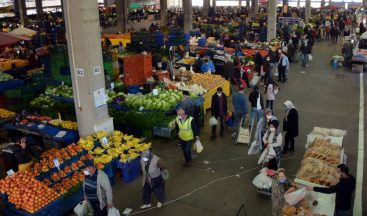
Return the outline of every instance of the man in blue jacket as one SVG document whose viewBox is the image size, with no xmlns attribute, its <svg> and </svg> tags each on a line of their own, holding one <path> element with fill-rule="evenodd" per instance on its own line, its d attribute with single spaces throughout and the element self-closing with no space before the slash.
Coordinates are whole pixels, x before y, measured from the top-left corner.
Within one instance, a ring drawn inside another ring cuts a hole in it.
<svg viewBox="0 0 367 216">
<path fill-rule="evenodd" d="M 232 97 L 233 106 L 234 112 L 234 117 L 235 121 L 234 132 L 232 135 L 233 138 L 237 136 L 236 135 L 239 129 L 239 125 L 241 121 L 242 117 L 244 122 L 246 117 L 248 114 L 248 110 L 247 97 L 244 92 L 244 88 L 242 85 L 239 87 L 239 91 L 235 93 Z"/>
<path fill-rule="evenodd" d="M 203 63 L 201 66 L 201 71 L 204 73 L 208 73 L 210 74 L 215 72 L 215 67 L 213 63 L 207 58 L 204 58 Z"/>
</svg>

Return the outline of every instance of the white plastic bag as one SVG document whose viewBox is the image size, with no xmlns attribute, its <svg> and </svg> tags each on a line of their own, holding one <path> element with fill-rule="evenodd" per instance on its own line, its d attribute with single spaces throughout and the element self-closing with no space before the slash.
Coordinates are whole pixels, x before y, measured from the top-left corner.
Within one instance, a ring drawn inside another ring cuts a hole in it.
<svg viewBox="0 0 367 216">
<path fill-rule="evenodd" d="M 286 201 L 289 205 L 295 205 L 301 201 L 302 200 L 303 200 L 306 194 L 307 193 L 305 189 L 304 188 L 299 190 L 298 190 L 284 195 L 284 197 Z"/>
<path fill-rule="evenodd" d="M 256 142 L 258 141 L 254 140 L 251 144 L 249 149 L 248 151 L 248 155 L 254 155 L 259 153 L 260 151 L 260 144 Z"/>
<path fill-rule="evenodd" d="M 80 202 L 74 209 L 74 213 L 78 216 L 83 216 L 87 214 L 88 209 L 87 205 L 87 201 L 83 200 L 85 201 Z"/>
<path fill-rule="evenodd" d="M 258 188 L 263 189 L 267 189 L 271 188 L 271 181 L 270 177 L 269 177 L 265 174 L 261 173 L 258 175 L 253 179 L 252 184 L 256 186 Z"/>
<path fill-rule="evenodd" d="M 110 208 L 108 210 L 108 216 L 120 216 L 120 213 L 118 209 L 114 207 Z"/>
<path fill-rule="evenodd" d="M 259 161 L 258 159 L 258 164 L 264 163 L 269 161 L 271 159 L 275 157 L 276 157 L 276 153 L 274 149 L 270 146 L 271 147 L 266 148 L 262 153 L 260 156 Z"/>
<path fill-rule="evenodd" d="M 203 146 L 199 140 L 198 139 L 195 143 L 195 148 L 197 153 L 201 153 L 203 150 L 204 149 Z"/>
<path fill-rule="evenodd" d="M 210 126 L 216 126 L 218 123 L 217 119 L 213 116 L 212 116 L 209 121 Z"/>
<path fill-rule="evenodd" d="M 310 54 L 308 54 L 308 60 L 311 61 L 313 60 L 313 56 Z"/>
</svg>

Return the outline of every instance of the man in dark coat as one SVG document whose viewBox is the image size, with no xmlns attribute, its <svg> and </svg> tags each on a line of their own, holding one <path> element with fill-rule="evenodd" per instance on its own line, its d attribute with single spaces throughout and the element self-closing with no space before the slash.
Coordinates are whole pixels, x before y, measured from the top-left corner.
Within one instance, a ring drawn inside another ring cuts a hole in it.
<svg viewBox="0 0 367 216">
<path fill-rule="evenodd" d="M 294 152 L 294 140 L 298 135 L 298 112 L 291 101 L 287 100 L 284 104 L 285 106 L 285 110 L 287 114 L 283 122 L 283 130 L 286 134 L 285 135 L 285 142 L 283 150 L 283 153 L 285 153 L 289 150 Z"/>
<path fill-rule="evenodd" d="M 220 136 L 223 137 L 224 135 L 224 130 L 225 122 L 226 122 L 225 118 L 227 111 L 227 96 L 223 93 L 223 89 L 220 87 L 218 87 L 217 90 L 216 95 L 215 93 L 212 97 L 211 108 L 211 115 L 215 117 L 218 121 L 219 119 L 220 127 Z M 216 130 L 217 126 L 215 125 L 216 126 L 212 126 L 212 139 L 215 139 L 216 137 Z"/>
</svg>

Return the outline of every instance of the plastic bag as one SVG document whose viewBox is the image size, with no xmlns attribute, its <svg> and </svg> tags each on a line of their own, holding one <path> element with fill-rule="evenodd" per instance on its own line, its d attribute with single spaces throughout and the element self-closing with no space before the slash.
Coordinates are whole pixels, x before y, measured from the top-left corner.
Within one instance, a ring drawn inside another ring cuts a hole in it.
<svg viewBox="0 0 367 216">
<path fill-rule="evenodd" d="M 265 174 L 261 173 L 255 177 L 252 182 L 252 184 L 253 184 L 258 188 L 264 189 L 268 189 L 271 188 L 271 181 L 270 177 L 269 177 Z"/>
<path fill-rule="evenodd" d="M 203 150 L 204 149 L 203 146 L 199 140 L 198 139 L 195 143 L 195 148 L 197 153 L 201 153 Z"/>
<path fill-rule="evenodd" d="M 304 199 L 304 198 L 306 194 L 307 193 L 305 189 L 302 189 L 295 191 L 284 195 L 284 197 L 286 201 L 289 205 L 295 205 Z"/>
<path fill-rule="evenodd" d="M 258 141 L 254 140 L 251 144 L 249 149 L 248 151 L 248 155 L 254 155 L 259 153 L 260 151 L 260 144 L 256 142 Z"/>
<path fill-rule="evenodd" d="M 83 216 L 87 214 L 88 210 L 87 201 L 83 200 L 85 201 L 80 202 L 74 209 L 74 213 L 78 216 Z"/>
<path fill-rule="evenodd" d="M 275 157 L 276 157 L 276 153 L 273 147 L 268 147 L 268 148 L 264 150 L 260 156 L 259 161 L 258 159 L 258 164 L 264 163 L 269 161 L 271 159 Z"/>
<path fill-rule="evenodd" d="M 310 54 L 308 54 L 308 60 L 311 61 L 313 60 L 313 56 Z"/>
<path fill-rule="evenodd" d="M 169 173 L 167 169 L 161 171 L 161 175 L 164 180 L 168 180 L 169 178 Z"/>
<path fill-rule="evenodd" d="M 120 216 L 120 213 L 118 209 L 114 207 L 110 208 L 108 210 L 108 216 Z"/>
<path fill-rule="evenodd" d="M 218 123 L 217 119 L 213 116 L 212 116 L 209 121 L 210 126 L 216 126 Z"/>
</svg>

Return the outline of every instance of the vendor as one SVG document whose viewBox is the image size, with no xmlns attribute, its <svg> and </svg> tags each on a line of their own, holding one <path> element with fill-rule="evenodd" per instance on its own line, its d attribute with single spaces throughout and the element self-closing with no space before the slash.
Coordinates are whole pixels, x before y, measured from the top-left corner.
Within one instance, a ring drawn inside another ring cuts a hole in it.
<svg viewBox="0 0 367 216">
<path fill-rule="evenodd" d="M 213 62 L 209 60 L 209 57 L 205 57 L 207 58 L 204 58 L 203 63 L 201 66 L 201 72 L 211 74 L 211 73 L 215 73 L 215 67 L 213 63 L 211 63 Z"/>
<path fill-rule="evenodd" d="M 292 184 L 290 180 L 286 177 L 284 168 L 279 168 L 281 169 L 278 169 L 275 177 L 272 181 L 272 192 L 271 196 L 272 202 L 272 215 L 275 216 L 283 216 L 283 212 L 282 211 L 285 204 L 285 200 L 284 195 L 286 191 L 290 188 Z"/>
<path fill-rule="evenodd" d="M 30 147 L 28 144 L 26 136 L 23 133 L 15 131 L 14 132 L 9 134 L 9 135 L 13 141 L 13 142 L 9 144 L 5 151 L 6 152 L 14 155 L 14 157 L 15 157 L 19 167 L 18 168 L 19 170 L 23 170 L 27 168 L 31 165 L 32 165 L 32 157 L 30 149 Z"/>
<path fill-rule="evenodd" d="M 344 67 L 351 67 L 352 60 L 353 54 L 353 48 L 351 43 L 349 42 L 347 42 L 343 45 L 342 52 L 344 59 Z"/>
<path fill-rule="evenodd" d="M 265 148 L 267 149 L 269 148 L 273 148 L 275 152 L 275 155 L 268 155 L 268 157 L 270 157 L 268 164 L 268 169 L 277 170 L 278 168 L 278 164 L 280 159 L 282 148 L 282 142 L 283 138 L 281 133 L 279 129 L 278 130 L 279 125 L 279 121 L 277 120 L 274 120 L 270 121 L 268 130 L 265 133 L 262 140 L 263 140 Z"/>
<path fill-rule="evenodd" d="M 307 190 L 312 191 L 323 193 L 327 194 L 336 193 L 335 204 L 335 216 L 350 216 L 352 215 L 351 211 L 352 207 L 351 202 L 352 204 L 352 197 L 355 190 L 356 182 L 355 178 L 349 173 L 349 169 L 345 164 L 341 164 L 337 166 L 337 172 L 340 176 L 339 182 L 334 186 L 328 187 L 330 188 L 312 187 L 307 187 Z"/>
</svg>

